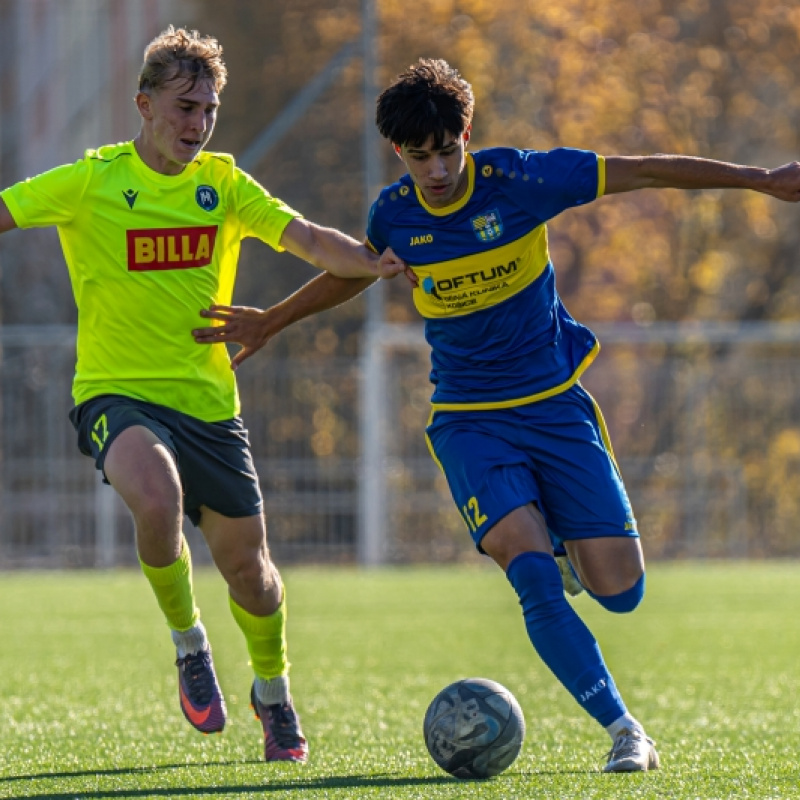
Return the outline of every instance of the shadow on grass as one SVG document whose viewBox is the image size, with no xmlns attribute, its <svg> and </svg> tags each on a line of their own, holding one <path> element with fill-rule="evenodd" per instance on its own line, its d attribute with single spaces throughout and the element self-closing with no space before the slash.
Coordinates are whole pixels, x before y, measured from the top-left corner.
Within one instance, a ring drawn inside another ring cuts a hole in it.
<svg viewBox="0 0 800 800">
<path fill-rule="evenodd" d="M 5 796 L 13 800 L 24 797 L 28 800 L 89 800 L 106 798 L 122 800 L 126 798 L 161 797 L 210 797 L 240 793 L 261 793 L 265 795 L 276 792 L 317 790 L 324 789 L 424 786 L 470 782 L 448 777 L 407 777 L 387 775 L 355 775 L 289 780 L 275 780 L 273 776 L 268 782 L 258 784 L 234 783 L 223 785 L 183 787 L 97 789 L 80 791 L 29 793 Z M 132 768 L 43 773 L 0 778 L 0 784 L 6 784 L 6 788 L 15 781 L 30 786 L 30 781 L 76 778 L 151 775 L 163 772 L 190 767 L 229 767 L 235 764 L 262 763 L 259 759 L 251 762 L 209 762 L 197 764 L 171 764 L 148 768 Z"/>
</svg>

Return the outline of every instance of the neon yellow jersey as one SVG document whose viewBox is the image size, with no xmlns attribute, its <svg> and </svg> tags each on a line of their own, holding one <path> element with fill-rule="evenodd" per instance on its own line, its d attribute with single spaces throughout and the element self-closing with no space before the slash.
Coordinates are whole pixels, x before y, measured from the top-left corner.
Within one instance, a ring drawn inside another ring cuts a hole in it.
<svg viewBox="0 0 800 800">
<path fill-rule="evenodd" d="M 206 324 L 198 312 L 213 303 L 231 304 L 242 238 L 255 236 L 277 250 L 286 224 L 300 215 L 277 199 L 235 165 L 232 155 L 202 152 L 178 177 L 154 172 L 140 160 L 132 141 L 87 151 L 84 158 L 14 185 L 1 194 L 19 228 L 57 226 L 78 310 L 77 364 L 72 393 L 76 405 L 101 394 L 117 394 L 163 405 L 209 422 L 229 419 L 239 414 L 239 397 L 225 344 L 198 345 L 191 335 L 192 329 Z"/>
</svg>

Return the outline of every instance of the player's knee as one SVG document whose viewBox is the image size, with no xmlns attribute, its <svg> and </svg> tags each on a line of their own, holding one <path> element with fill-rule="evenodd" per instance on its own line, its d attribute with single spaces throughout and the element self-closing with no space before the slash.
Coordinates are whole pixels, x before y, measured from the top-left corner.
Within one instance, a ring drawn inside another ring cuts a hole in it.
<svg viewBox="0 0 800 800">
<path fill-rule="evenodd" d="M 526 552 L 514 558 L 509 565 L 505 574 L 518 595 L 526 620 L 531 623 L 540 618 L 548 619 L 557 608 L 566 603 L 559 571 L 552 556 L 537 552 Z"/>
<path fill-rule="evenodd" d="M 180 498 L 165 492 L 143 497 L 136 502 L 129 505 L 135 522 L 138 540 L 150 540 L 157 543 L 166 543 L 170 544 L 179 539 L 181 534 L 180 507 Z"/>
<path fill-rule="evenodd" d="M 645 574 L 644 572 L 632 587 L 620 593 L 613 595 L 597 595 L 587 590 L 588 593 L 601 605 L 606 609 L 614 613 L 627 613 L 631 612 L 638 607 L 644 597 L 645 589 Z"/>
<path fill-rule="evenodd" d="M 236 590 L 251 595 L 257 595 L 265 592 L 269 582 L 269 577 L 264 564 L 255 555 L 248 557 L 244 554 L 238 553 L 230 556 L 226 562 L 222 565 L 221 570 L 229 585 Z"/>
</svg>

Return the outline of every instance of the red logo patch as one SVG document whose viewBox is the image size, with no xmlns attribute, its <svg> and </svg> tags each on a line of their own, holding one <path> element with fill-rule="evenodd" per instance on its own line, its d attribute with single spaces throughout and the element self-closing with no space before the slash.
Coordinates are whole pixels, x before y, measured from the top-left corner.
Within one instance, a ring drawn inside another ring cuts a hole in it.
<svg viewBox="0 0 800 800">
<path fill-rule="evenodd" d="M 145 271 L 183 269 L 207 266 L 212 260 L 217 230 L 216 225 L 202 227 L 127 230 L 127 255 L 129 271 Z"/>
</svg>

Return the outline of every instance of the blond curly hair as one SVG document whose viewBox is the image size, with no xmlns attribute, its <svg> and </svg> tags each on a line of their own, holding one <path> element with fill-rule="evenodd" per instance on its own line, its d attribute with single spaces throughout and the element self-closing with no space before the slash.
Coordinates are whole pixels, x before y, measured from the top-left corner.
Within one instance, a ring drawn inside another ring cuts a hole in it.
<svg viewBox="0 0 800 800">
<path fill-rule="evenodd" d="M 177 78 L 185 78 L 193 87 L 199 80 L 211 80 L 217 92 L 221 92 L 227 81 L 227 69 L 222 58 L 222 48 L 216 39 L 210 36 L 202 36 L 195 30 L 190 31 L 170 25 L 150 42 L 145 49 L 143 64 L 139 74 L 138 83 L 139 91 L 146 92 L 160 89 L 167 83 Z"/>
</svg>

